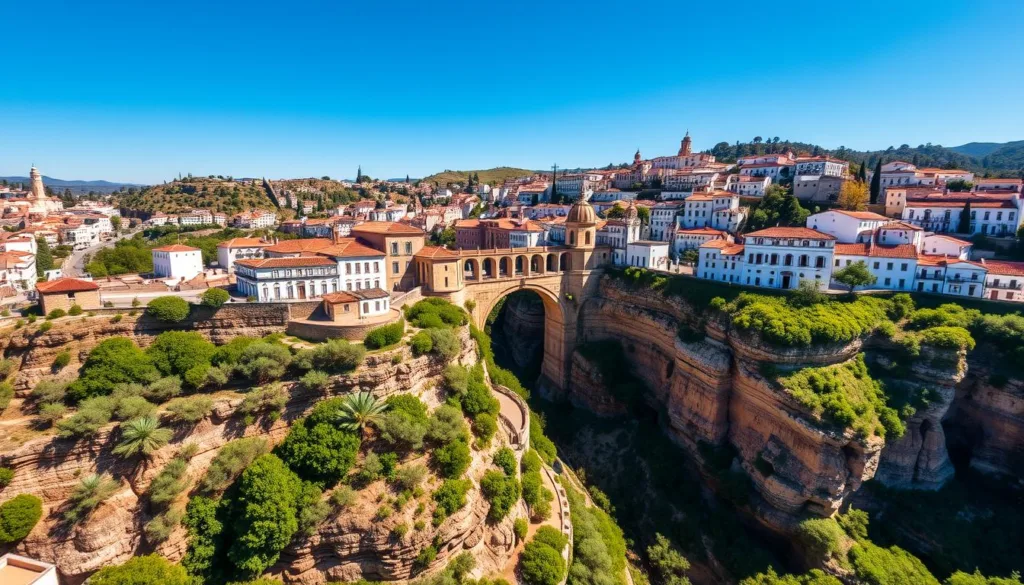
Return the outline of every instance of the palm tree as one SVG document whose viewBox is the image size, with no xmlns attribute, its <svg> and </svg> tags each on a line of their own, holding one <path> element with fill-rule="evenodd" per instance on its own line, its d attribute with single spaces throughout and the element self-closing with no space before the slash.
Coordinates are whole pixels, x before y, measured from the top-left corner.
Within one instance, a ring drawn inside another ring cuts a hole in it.
<svg viewBox="0 0 1024 585">
<path fill-rule="evenodd" d="M 168 443 L 172 436 L 171 430 L 159 427 L 159 420 L 155 416 L 147 415 L 132 420 L 122 425 L 122 438 L 120 443 L 113 449 L 113 453 L 127 458 L 139 454 L 147 457 L 155 451 Z"/>
<path fill-rule="evenodd" d="M 353 431 L 360 431 L 365 439 L 368 430 L 371 425 L 377 425 L 383 420 L 383 413 L 388 409 L 388 404 L 378 399 L 368 392 L 360 392 L 347 397 L 341 407 L 338 418 L 342 429 Z"/>
</svg>

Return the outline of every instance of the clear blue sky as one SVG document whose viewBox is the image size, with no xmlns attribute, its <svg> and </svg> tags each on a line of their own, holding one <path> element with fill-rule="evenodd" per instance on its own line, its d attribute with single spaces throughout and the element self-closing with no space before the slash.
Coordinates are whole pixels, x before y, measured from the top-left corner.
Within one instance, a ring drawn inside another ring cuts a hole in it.
<svg viewBox="0 0 1024 585">
<path fill-rule="evenodd" d="M 1024 2 L 972 0 L 792 2 L 559 2 L 254 1 L 97 2 L 3 1 L 0 12 L 6 35 L 0 54 L 6 81 L 0 88 L 0 175 L 25 175 L 33 161 L 47 176 L 157 183 L 181 173 L 279 177 L 355 175 L 356 165 L 375 177 L 420 176 L 448 168 L 583 166 L 626 161 L 638 146 L 648 156 L 672 153 L 688 127 L 698 150 L 759 135 L 863 149 L 929 142 L 947 145 L 1024 139 Z"/>
</svg>

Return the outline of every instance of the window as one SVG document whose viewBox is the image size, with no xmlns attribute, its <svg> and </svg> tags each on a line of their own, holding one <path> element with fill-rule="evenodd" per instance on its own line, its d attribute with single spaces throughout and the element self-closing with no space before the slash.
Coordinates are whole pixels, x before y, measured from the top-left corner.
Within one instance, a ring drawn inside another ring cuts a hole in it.
<svg viewBox="0 0 1024 585">
<path fill-rule="evenodd" d="M 901 271 L 905 271 L 904 272 L 908 270 L 908 263 L 902 263 L 901 266 Z"/>
<path fill-rule="evenodd" d="M 398 243 L 396 242 L 392 242 L 391 245 L 391 255 L 398 255 Z"/>
<path fill-rule="evenodd" d="M 893 270 L 894 264 L 895 263 L 889 262 L 887 264 L 887 270 Z"/>
<path fill-rule="evenodd" d="M 380 311 L 381 309 L 380 305 L 380 301 L 375 301 L 375 311 Z"/>
<path fill-rule="evenodd" d="M 880 267 L 880 262 L 876 261 L 873 264 L 873 269 L 878 270 Z"/>
<path fill-rule="evenodd" d="M 399 273 L 399 263 L 395 260 L 392 264 L 393 271 L 394 275 Z"/>
<path fill-rule="evenodd" d="M 412 253 L 412 243 L 410 242 L 405 242 L 405 254 L 407 255 L 411 255 Z"/>
</svg>

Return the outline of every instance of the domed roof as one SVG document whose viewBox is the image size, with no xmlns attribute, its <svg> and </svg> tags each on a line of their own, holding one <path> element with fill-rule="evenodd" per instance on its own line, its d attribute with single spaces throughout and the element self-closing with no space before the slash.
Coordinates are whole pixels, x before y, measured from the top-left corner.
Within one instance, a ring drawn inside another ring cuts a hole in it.
<svg viewBox="0 0 1024 585">
<path fill-rule="evenodd" d="M 565 223 L 590 224 L 596 224 L 597 220 L 597 215 L 592 205 L 582 197 L 571 206 Z"/>
</svg>

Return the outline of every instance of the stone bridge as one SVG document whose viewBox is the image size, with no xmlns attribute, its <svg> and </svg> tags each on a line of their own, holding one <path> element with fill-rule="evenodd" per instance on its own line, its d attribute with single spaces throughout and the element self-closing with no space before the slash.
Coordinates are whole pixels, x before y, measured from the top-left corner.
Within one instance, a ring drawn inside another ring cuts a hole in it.
<svg viewBox="0 0 1024 585">
<path fill-rule="evenodd" d="M 551 246 L 544 247 L 474 250 L 444 250 L 429 259 L 416 258 L 428 264 L 421 271 L 424 295 L 444 297 L 464 307 L 469 300 L 474 324 L 482 330 L 491 311 L 502 298 L 515 291 L 528 290 L 535 292 L 543 302 L 545 313 L 544 354 L 540 387 L 550 390 L 563 390 L 566 386 L 568 369 L 575 346 L 578 309 L 585 299 L 596 291 L 597 282 L 605 264 L 611 261 L 611 249 L 604 247 Z"/>
</svg>

